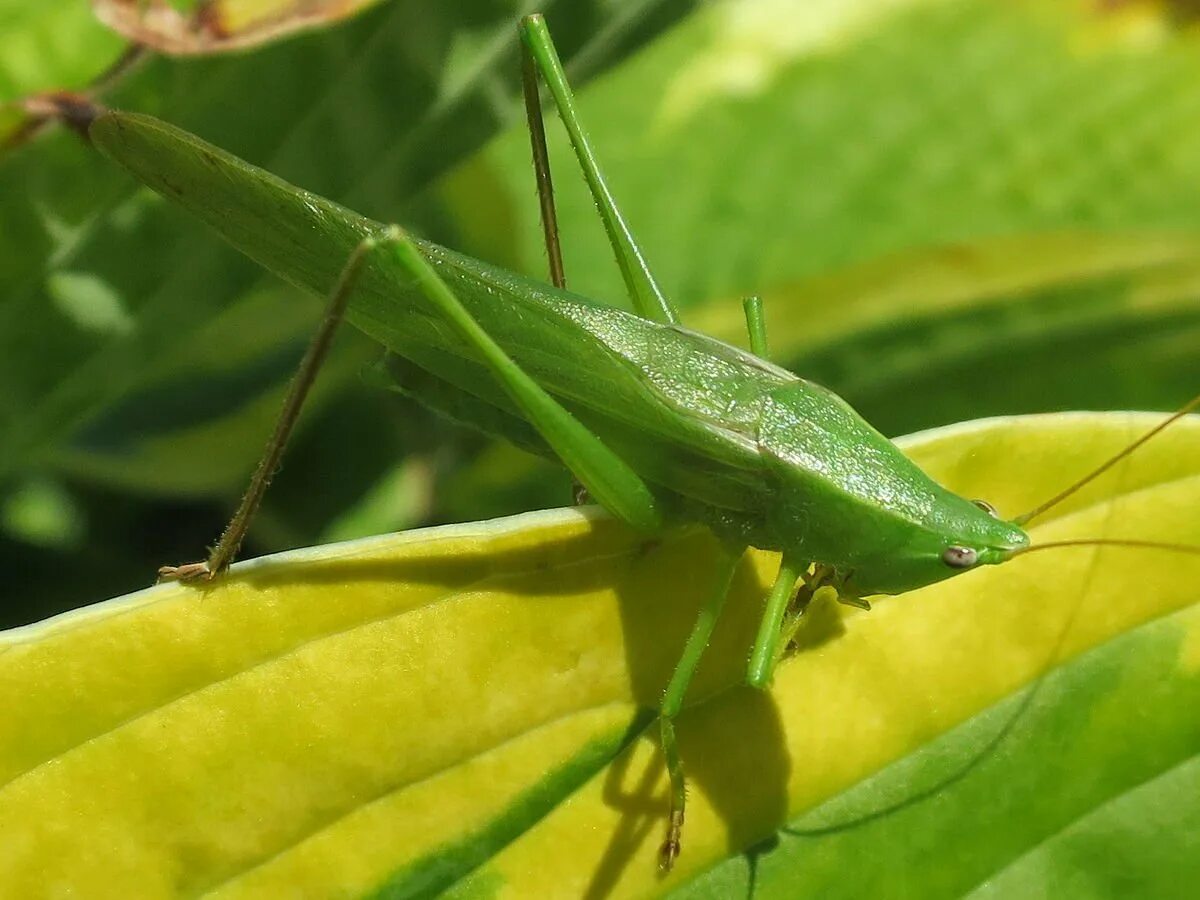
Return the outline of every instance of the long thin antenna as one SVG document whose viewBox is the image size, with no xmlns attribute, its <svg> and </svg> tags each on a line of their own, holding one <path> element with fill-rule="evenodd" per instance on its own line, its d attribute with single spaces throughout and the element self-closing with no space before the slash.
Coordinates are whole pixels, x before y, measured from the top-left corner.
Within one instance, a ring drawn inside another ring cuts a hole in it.
<svg viewBox="0 0 1200 900">
<path fill-rule="evenodd" d="M 1141 549 L 1149 549 L 1200 555 L 1200 546 L 1136 539 L 1097 538 L 1093 539 L 1069 539 L 1033 544 L 1013 551 L 1009 558 L 1040 550 L 1067 547 L 1092 546 L 1114 546 Z"/>
<path fill-rule="evenodd" d="M 1015 524 L 1023 525 L 1045 512 L 1076 492 L 1119 462 L 1166 428 L 1184 416 L 1200 407 L 1200 395 L 1198 395 L 1148 432 L 1086 475 L 1062 491 L 1036 507 L 1012 520 Z"/>
<path fill-rule="evenodd" d="M 528 128 L 530 136 L 534 168 L 551 283 L 560 290 L 566 286 L 553 188 L 537 74 L 531 52 L 522 40 L 522 83 Z"/>
</svg>

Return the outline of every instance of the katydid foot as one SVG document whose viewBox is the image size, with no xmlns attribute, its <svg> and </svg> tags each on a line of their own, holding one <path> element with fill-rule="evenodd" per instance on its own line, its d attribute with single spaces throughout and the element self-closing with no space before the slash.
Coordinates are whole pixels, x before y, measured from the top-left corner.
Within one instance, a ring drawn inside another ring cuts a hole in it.
<svg viewBox="0 0 1200 900">
<path fill-rule="evenodd" d="M 213 580 L 217 572 L 210 567 L 208 560 L 176 566 L 166 565 L 159 568 L 157 572 L 157 584 L 169 581 L 176 581 L 187 583 Z"/>
<path fill-rule="evenodd" d="M 679 855 L 681 847 L 681 837 L 684 818 L 684 808 L 671 809 L 667 837 L 660 846 L 658 854 L 658 862 L 659 870 L 665 874 L 670 871 Z"/>
</svg>

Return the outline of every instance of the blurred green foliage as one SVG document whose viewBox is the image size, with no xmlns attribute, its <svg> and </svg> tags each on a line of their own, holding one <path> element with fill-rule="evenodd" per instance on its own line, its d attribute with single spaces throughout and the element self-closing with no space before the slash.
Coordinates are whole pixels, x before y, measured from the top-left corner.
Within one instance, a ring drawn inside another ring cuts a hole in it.
<svg viewBox="0 0 1200 900">
<path fill-rule="evenodd" d="M 1200 336 L 1200 115 L 1200 63 L 1188 21 L 1157 4 L 984 0 L 864 0 L 858 3 L 733 0 L 700 6 L 681 0 L 542 4 L 580 92 L 584 114 L 616 192 L 667 291 L 690 311 L 688 323 L 740 343 L 739 295 L 764 294 L 771 341 L 781 361 L 839 391 L 889 434 L 994 413 L 1070 408 L 1169 408 L 1196 391 Z M 263 442 L 283 386 L 319 308 L 278 284 L 62 130 L 51 130 L 0 157 L 0 563 L 9 571 L 0 624 L 29 620 L 147 583 L 157 564 L 195 558 L 220 529 Z M 145 60 L 103 98 L 114 106 L 154 113 L 294 182 L 381 220 L 397 220 L 457 249 L 534 274 L 544 268 L 515 71 L 515 22 L 525 5 L 462 0 L 438 4 L 390 0 L 345 24 L 232 57 Z M 565 502 L 567 480 L 508 448 L 488 446 L 361 382 L 357 373 L 378 351 L 347 328 L 247 553 L 436 521 L 475 518 Z M 17 0 L 0 0 L 0 101 L 50 87 L 76 87 L 107 68 L 122 50 L 81 5 L 42 10 Z M 551 124 L 571 288 L 622 303 L 616 272 L 587 197 Z"/>
<path fill-rule="evenodd" d="M 48 547 L 12 525 L 0 539 L 0 562 L 14 572 L 0 610 L 0 625 L 30 620 L 148 582 L 158 561 L 193 556 L 217 533 L 266 437 L 279 397 L 320 310 L 199 230 L 64 130 L 52 130 L 0 158 L 0 401 L 0 495 L 25 491 L 30 479 L 56 484 L 74 498 L 72 518 L 87 534 L 79 548 Z M 377 216 L 440 232 L 439 215 L 414 203 L 412 196 L 520 113 L 515 22 L 526 9 L 519 4 L 459 0 L 441 4 L 394 0 L 328 32 L 312 33 L 244 55 L 202 59 L 149 58 L 103 96 L 109 105 L 157 113 L 307 187 Z M 349 508 L 361 500 L 378 509 L 370 491 L 412 452 L 455 461 L 477 442 L 440 436 L 444 428 L 421 421 L 381 392 L 358 388 L 356 371 L 376 353 L 370 343 L 346 330 L 313 405 L 307 436 L 289 457 L 251 551 L 315 541 L 334 521 L 355 521 Z M 555 27 L 565 57 L 579 81 L 619 59 L 686 11 L 688 3 L 658 0 L 628 4 L 574 3 Z M 37 88 L 72 87 L 107 68 L 121 51 L 78 3 L 69 33 L 87 32 L 90 70 L 75 56 L 68 67 L 30 72 L 20 64 L 27 53 L 16 35 L 0 40 L 0 68 L 19 73 L 4 101 Z M 60 14 L 47 9 L 40 15 L 7 0 L 0 17 L 52 43 Z M 429 516 L 421 510 L 366 519 L 363 528 L 400 527 Z"/>
</svg>

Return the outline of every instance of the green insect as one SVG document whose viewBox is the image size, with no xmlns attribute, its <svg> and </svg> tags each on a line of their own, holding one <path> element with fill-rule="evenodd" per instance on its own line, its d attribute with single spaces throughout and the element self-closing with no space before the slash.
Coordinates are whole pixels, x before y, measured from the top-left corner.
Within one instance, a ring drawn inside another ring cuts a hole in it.
<svg viewBox="0 0 1200 900">
<path fill-rule="evenodd" d="M 243 251 L 298 286 L 329 297 L 326 315 L 294 379 L 270 444 L 232 521 L 207 561 L 161 569 L 160 577 L 200 582 L 218 575 L 232 562 L 338 324 L 344 315 L 393 352 L 399 385 L 436 411 L 562 461 L 593 500 L 640 533 L 653 534 L 680 522 L 708 525 L 724 547 L 717 574 L 658 708 L 662 747 L 670 779 L 670 812 L 659 864 L 669 870 L 680 850 L 687 792 L 673 724 L 722 608 L 736 565 L 748 546 L 781 552 L 779 573 L 767 597 L 745 680 L 757 689 L 767 686 L 806 603 L 819 594 L 863 608 L 869 595 L 903 593 L 985 565 L 1000 564 L 1032 549 L 1088 543 L 1074 540 L 1033 546 L 1022 526 L 1150 438 L 1150 434 L 1062 493 L 1022 516 L 1006 521 L 984 502 L 961 497 L 939 486 L 835 394 L 769 362 L 761 303 L 745 301 L 752 354 L 680 326 L 604 181 L 543 18 L 534 14 L 521 22 L 524 91 L 553 287 L 513 274 L 373 223 L 315 196 L 300 193 L 199 140 L 151 119 L 73 106 L 62 113 L 87 129 L 94 144 L 155 189 L 206 219 Z M 550 91 L 599 211 L 637 316 L 566 292 L 539 96 L 539 76 Z M 1093 541 L 1196 552 L 1195 548 L 1135 541 Z M 1152 432 L 1200 405 L 1199 397 Z"/>
</svg>

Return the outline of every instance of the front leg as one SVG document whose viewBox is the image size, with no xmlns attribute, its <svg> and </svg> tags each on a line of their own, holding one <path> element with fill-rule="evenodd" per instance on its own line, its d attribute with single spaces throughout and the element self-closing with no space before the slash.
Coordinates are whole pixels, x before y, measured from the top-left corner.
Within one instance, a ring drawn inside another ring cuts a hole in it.
<svg viewBox="0 0 1200 900">
<path fill-rule="evenodd" d="M 158 569 L 158 581 L 176 580 L 184 582 L 208 581 L 223 572 L 233 560 L 260 505 L 270 482 L 279 465 L 306 398 L 327 355 L 338 326 L 342 320 L 367 255 L 376 249 L 378 241 L 373 237 L 368 237 L 359 243 L 348 259 L 327 301 L 325 313 L 289 386 L 283 406 L 270 439 L 238 508 L 205 561 L 175 566 L 163 566 Z"/>
</svg>

